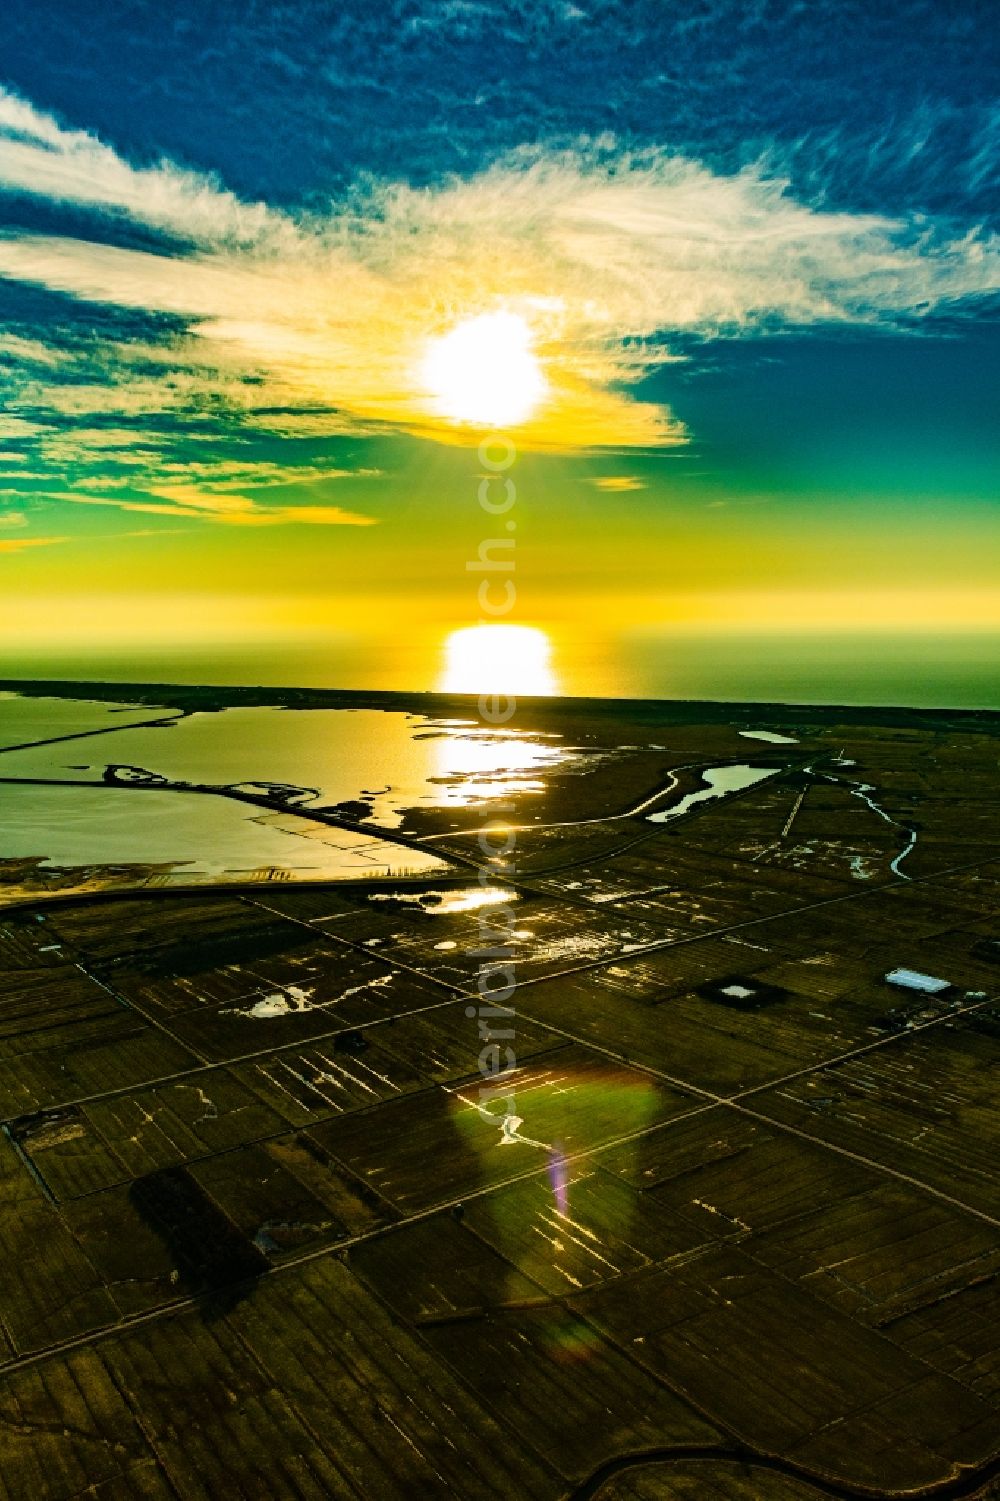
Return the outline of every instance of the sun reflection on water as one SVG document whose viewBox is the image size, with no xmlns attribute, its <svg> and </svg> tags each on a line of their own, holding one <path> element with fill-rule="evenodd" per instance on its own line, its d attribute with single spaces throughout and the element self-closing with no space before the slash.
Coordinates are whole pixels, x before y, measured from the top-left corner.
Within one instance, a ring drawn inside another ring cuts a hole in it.
<svg viewBox="0 0 1000 1501">
<path fill-rule="evenodd" d="M 545 744 L 532 737 L 508 731 L 470 730 L 467 734 L 441 739 L 438 748 L 438 772 L 433 781 L 452 784 L 447 801 L 460 806 L 510 797 L 520 793 L 541 793 L 544 789 L 543 774 L 557 766 L 566 758 L 566 750 L 559 744 Z"/>
<path fill-rule="evenodd" d="M 551 645 L 546 633 L 533 627 L 509 625 L 481 625 L 456 630 L 449 635 L 445 643 L 445 665 L 439 688 L 444 693 L 536 696 L 552 696 L 559 691 L 551 664 Z"/>
</svg>

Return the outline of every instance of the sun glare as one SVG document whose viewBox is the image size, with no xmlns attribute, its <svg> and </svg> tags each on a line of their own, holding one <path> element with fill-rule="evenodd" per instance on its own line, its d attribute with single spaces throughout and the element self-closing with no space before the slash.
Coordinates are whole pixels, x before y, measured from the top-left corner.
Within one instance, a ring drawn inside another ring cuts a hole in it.
<svg viewBox="0 0 1000 1501">
<path fill-rule="evenodd" d="M 469 319 L 433 341 L 427 349 L 421 372 L 423 384 L 432 398 L 437 414 L 452 421 L 495 426 L 513 426 L 531 418 L 546 394 L 547 383 L 540 363 L 532 348 L 533 332 L 523 316 L 507 311 L 498 311 Z"/>
<path fill-rule="evenodd" d="M 542 631 L 527 626 L 487 625 L 466 628 L 453 632 L 447 639 L 445 647 L 445 666 L 440 691 L 453 693 L 551 696 L 556 690 L 555 678 L 550 665 L 550 642 Z"/>
</svg>

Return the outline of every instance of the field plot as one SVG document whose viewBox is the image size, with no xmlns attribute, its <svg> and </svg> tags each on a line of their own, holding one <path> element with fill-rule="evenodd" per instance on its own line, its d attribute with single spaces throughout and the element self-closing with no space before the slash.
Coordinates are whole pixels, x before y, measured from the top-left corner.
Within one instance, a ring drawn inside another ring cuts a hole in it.
<svg viewBox="0 0 1000 1501">
<path fill-rule="evenodd" d="M 600 1501 L 699 1501 L 708 1494 L 716 1501 L 817 1501 L 820 1496 L 828 1493 L 765 1468 L 732 1462 L 680 1459 L 669 1464 L 651 1462 L 633 1467 L 625 1474 L 612 1477 L 599 1491 Z"/>
<path fill-rule="evenodd" d="M 997 1106 L 994 1082 L 1000 1053 L 1000 1014 L 995 1005 L 900 1039 L 897 1046 L 831 1065 L 755 1097 L 755 1108 L 770 1119 L 791 1124 L 811 1136 L 854 1151 L 938 1189 L 987 1214 L 1000 1218 L 1000 1192 L 993 1126 Z"/>
<path fill-rule="evenodd" d="M 898 1478 L 913 1487 L 930 1484 L 941 1472 L 941 1454 L 934 1451 L 933 1434 L 943 1428 L 964 1464 L 982 1462 L 995 1444 L 995 1411 L 953 1382 L 927 1375 L 921 1363 L 762 1268 L 743 1248 L 723 1246 L 689 1266 L 656 1270 L 579 1297 L 580 1310 L 620 1347 L 636 1350 L 640 1363 L 720 1418 L 727 1429 L 765 1452 L 793 1455 L 807 1468 L 848 1480 L 877 1484 L 890 1462 Z M 725 1341 L 726 1358 L 716 1359 L 720 1338 Z"/>
<path fill-rule="evenodd" d="M 814 710 L 759 715 L 722 706 L 587 707 L 531 707 L 531 729 L 595 750 L 595 782 L 572 770 L 532 808 L 538 817 L 516 870 L 449 868 L 425 878 L 34 902 L 0 913 L 0 1497 L 7 1501 L 217 1500 L 453 1501 L 815 1501 L 819 1497 L 988 1497 L 1000 1474 L 1000 1196 L 996 1082 L 1000 1018 L 994 723 Z M 789 735 L 775 779 L 657 824 L 627 806 L 669 783 L 671 769 L 757 762 L 762 748 L 739 734 L 760 724 Z M 470 813 L 446 840 L 426 807 L 406 825 L 434 849 L 477 847 Z"/>
</svg>

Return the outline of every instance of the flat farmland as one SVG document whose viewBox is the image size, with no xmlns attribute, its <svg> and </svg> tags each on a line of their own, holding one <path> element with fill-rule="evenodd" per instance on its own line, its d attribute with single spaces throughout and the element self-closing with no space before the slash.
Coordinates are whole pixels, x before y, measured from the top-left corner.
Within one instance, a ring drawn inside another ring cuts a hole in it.
<svg viewBox="0 0 1000 1501">
<path fill-rule="evenodd" d="M 0 911 L 0 1489 L 4 1501 L 149 1498 L 522 1498 L 526 1501 L 813 1501 L 820 1497 L 989 1497 L 1000 1476 L 1000 1188 L 997 1170 L 1000 985 L 995 722 L 829 710 L 709 713 L 531 707 L 531 729 L 595 749 L 594 804 L 578 767 L 523 828 L 525 863 L 420 878 L 30 897 Z M 777 754 L 739 736 L 757 723 L 789 739 L 771 779 L 655 823 L 637 803 L 670 810 L 673 772 Z M 407 827 L 431 849 L 475 849 L 476 815 L 445 831 L 425 812 Z"/>
</svg>

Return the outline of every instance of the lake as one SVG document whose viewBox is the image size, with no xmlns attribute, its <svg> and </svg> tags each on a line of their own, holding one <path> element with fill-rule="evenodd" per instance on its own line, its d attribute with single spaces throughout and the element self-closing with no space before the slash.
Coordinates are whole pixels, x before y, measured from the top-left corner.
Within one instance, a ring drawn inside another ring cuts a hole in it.
<svg viewBox="0 0 1000 1501">
<path fill-rule="evenodd" d="M 77 736 L 0 753 L 0 777 L 44 780 L 48 785 L 0 784 L 0 859 L 38 859 L 51 868 L 108 865 L 157 866 L 148 877 L 158 883 L 183 879 L 344 878 L 447 870 L 433 854 L 372 834 L 401 828 L 405 809 L 484 807 L 541 792 L 545 776 L 575 755 L 552 737 L 506 730 L 484 731 L 468 722 L 391 711 L 234 708 L 179 717 L 175 710 L 0 695 L 0 747 Z M 307 790 L 276 811 L 201 792 L 106 786 L 103 779 L 108 764 L 135 767 L 176 782 L 207 786 L 271 782 Z M 327 826 L 300 815 L 310 803 L 317 807 L 362 804 L 371 811 L 355 830 Z"/>
</svg>

